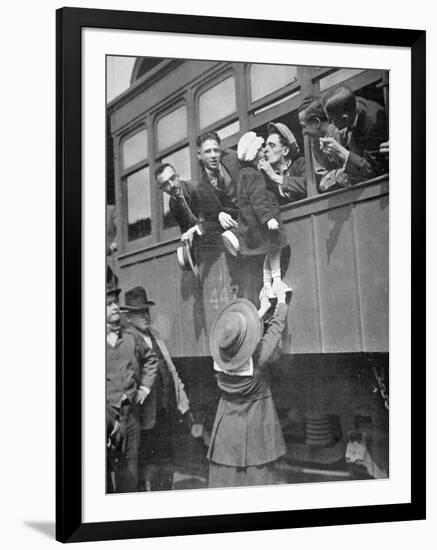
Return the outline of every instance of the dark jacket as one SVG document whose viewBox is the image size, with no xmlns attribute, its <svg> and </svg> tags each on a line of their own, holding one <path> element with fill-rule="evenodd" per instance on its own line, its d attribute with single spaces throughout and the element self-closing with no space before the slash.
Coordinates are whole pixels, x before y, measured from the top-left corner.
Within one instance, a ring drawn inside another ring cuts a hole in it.
<svg viewBox="0 0 437 550">
<path fill-rule="evenodd" d="M 283 175 L 282 191 L 285 196 L 279 196 L 279 200 L 280 204 L 285 204 L 306 198 L 307 192 L 305 170 L 305 160 L 303 156 L 300 156 L 292 162 Z"/>
<path fill-rule="evenodd" d="M 251 165 L 246 165 L 241 169 L 238 184 L 238 203 L 239 207 L 238 222 L 238 232 L 240 243 L 240 254 L 245 255 L 258 255 L 270 252 L 286 245 L 285 235 L 281 220 L 278 200 L 270 182 L 264 175 Z M 274 217 L 279 223 L 279 230 L 269 230 L 266 223 Z"/>
<path fill-rule="evenodd" d="M 227 172 L 231 181 L 228 189 L 213 186 L 210 182 L 203 166 L 201 176 L 197 184 L 193 184 L 193 195 L 194 201 L 193 206 L 197 214 L 203 217 L 208 229 L 208 223 L 213 225 L 218 223 L 218 214 L 221 212 L 226 212 L 236 219 L 238 214 L 238 210 L 236 198 L 236 191 L 239 173 L 241 166 L 235 151 L 231 150 L 223 150 L 221 157 L 221 163 L 223 167 Z"/>
<path fill-rule="evenodd" d="M 106 392 L 107 402 L 114 407 L 119 408 L 123 399 L 124 394 L 132 404 L 133 403 L 140 381 L 140 368 L 136 357 L 135 348 L 135 341 L 132 335 L 121 333 L 114 348 L 106 342 Z"/>
<path fill-rule="evenodd" d="M 323 174 L 327 171 L 333 170 L 341 168 L 343 163 L 338 160 L 335 156 L 326 153 L 322 151 L 319 138 L 315 139 L 311 139 L 311 146 L 314 159 L 314 166 L 316 174 Z M 337 129 L 333 124 L 329 124 L 327 132 L 323 137 L 327 138 L 329 137 L 333 138 L 343 146 L 346 146 L 346 137 L 344 132 Z"/>
<path fill-rule="evenodd" d="M 382 157 L 379 153 L 379 148 L 380 144 L 388 139 L 388 130 L 385 109 L 376 102 L 359 97 L 357 97 L 357 120 L 355 125 L 347 134 L 346 147 L 350 152 L 344 171 L 352 177 L 356 177 L 362 180 L 366 180 L 381 174 L 385 172 L 387 167 Z"/>
<path fill-rule="evenodd" d="M 165 345 L 162 341 L 155 333 L 149 332 L 147 336 L 151 340 L 152 348 L 147 344 L 142 333 L 132 326 L 126 330 L 135 338 L 138 352 L 141 357 L 153 355 L 154 359 L 155 369 L 152 383 L 155 382 L 158 372 L 158 368 L 161 372 L 165 369 L 165 376 L 160 376 L 160 385 L 165 384 L 166 388 L 160 387 L 160 395 L 164 391 L 168 393 L 175 401 L 175 407 L 181 414 L 185 414 L 189 408 L 189 402 L 184 390 L 184 386 L 179 377 Z M 158 397 L 154 383 L 152 384 L 150 393 L 146 398 L 142 406 L 140 423 L 142 429 L 150 429 L 154 427 L 156 420 L 156 415 L 157 407 L 161 405 L 157 401 Z"/>
<path fill-rule="evenodd" d="M 288 306 L 284 304 L 279 304 L 270 326 L 258 345 L 253 355 L 254 369 L 254 376 L 237 376 L 218 372 L 218 386 L 222 393 L 213 428 L 207 458 L 218 464 L 240 467 L 262 465 L 273 461 L 286 453 L 286 447 L 270 388 L 269 365 L 279 344 L 286 322 Z"/>
<path fill-rule="evenodd" d="M 180 227 L 181 233 L 185 233 L 189 229 L 198 223 L 198 214 L 196 210 L 197 206 L 195 195 L 195 190 L 193 184 L 190 182 L 181 181 L 181 195 L 176 197 L 171 196 L 169 200 L 169 207 L 171 214 Z"/>
</svg>

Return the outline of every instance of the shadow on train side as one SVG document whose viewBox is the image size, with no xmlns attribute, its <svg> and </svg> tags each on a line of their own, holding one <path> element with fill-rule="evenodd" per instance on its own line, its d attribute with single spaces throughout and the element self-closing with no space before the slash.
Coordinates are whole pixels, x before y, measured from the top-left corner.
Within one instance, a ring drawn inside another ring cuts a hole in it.
<svg viewBox="0 0 437 550">
<path fill-rule="evenodd" d="M 234 298 L 245 298 L 249 300 L 257 307 L 259 306 L 259 294 L 263 284 L 263 255 L 234 257 L 225 250 L 221 238 L 221 231 L 209 231 L 200 239 L 194 240 L 192 248 L 192 255 L 198 266 L 198 274 L 197 278 L 191 271 L 181 271 L 181 298 L 183 302 L 193 302 L 193 319 L 196 339 L 207 332 L 208 322 L 211 322 L 206 311 L 206 304 L 212 304 L 215 311 Z M 281 273 L 287 273 L 291 253 L 289 245 L 281 251 Z M 212 287 L 215 282 L 219 286 Z"/>
</svg>

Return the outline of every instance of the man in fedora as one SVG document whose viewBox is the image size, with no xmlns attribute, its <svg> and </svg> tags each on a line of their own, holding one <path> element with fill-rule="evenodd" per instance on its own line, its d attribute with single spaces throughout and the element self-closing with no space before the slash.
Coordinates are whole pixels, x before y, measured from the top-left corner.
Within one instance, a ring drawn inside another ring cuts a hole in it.
<svg viewBox="0 0 437 550">
<path fill-rule="evenodd" d="M 140 476 L 140 485 L 144 484 L 147 490 L 171 490 L 174 470 L 173 441 L 176 422 L 178 414 L 184 415 L 189 409 L 189 402 L 182 383 L 165 344 L 151 328 L 150 307 L 156 304 L 149 300 L 145 289 L 141 286 L 137 286 L 126 292 L 124 309 L 130 326 L 125 331 L 134 337 L 139 349 L 140 358 L 151 352 L 158 357 L 157 366 L 157 371 L 147 397 L 142 408 L 140 454 L 139 458 Z"/>
<path fill-rule="evenodd" d="M 305 162 L 304 158 L 300 153 L 300 149 L 295 137 L 289 128 L 284 124 L 280 122 L 270 122 L 267 127 L 268 136 L 266 140 L 264 150 L 265 160 L 261 160 L 258 164 L 258 167 L 271 181 L 277 187 L 280 203 L 284 204 L 305 198 L 307 196 L 305 170 Z"/>
<path fill-rule="evenodd" d="M 286 293 L 282 290 L 277 293 L 278 305 L 264 336 L 261 319 L 270 306 L 269 299 L 263 296 L 259 312 L 247 299 L 237 299 L 227 304 L 218 314 L 212 326 L 210 336 L 210 349 L 214 364 L 214 369 L 218 371 L 217 380 L 221 395 L 211 436 L 211 441 L 207 456 L 210 461 L 209 487 L 261 485 L 275 484 L 275 461 L 286 452 L 286 447 L 270 388 L 268 367 L 274 360 L 286 323 L 288 308 L 286 301 Z"/>
<path fill-rule="evenodd" d="M 148 391 L 148 382 L 156 375 L 157 367 L 157 357 L 153 354 L 149 355 L 147 362 L 139 363 L 137 357 L 136 343 L 134 337 L 121 329 L 120 322 L 120 310 L 118 301 L 121 290 L 117 286 L 113 277 L 106 287 L 106 315 L 107 325 L 106 348 L 106 388 L 107 410 L 108 460 L 113 469 L 115 483 L 107 489 L 116 492 L 131 492 L 137 490 L 138 477 L 139 413 L 138 406 L 143 403 Z"/>
</svg>

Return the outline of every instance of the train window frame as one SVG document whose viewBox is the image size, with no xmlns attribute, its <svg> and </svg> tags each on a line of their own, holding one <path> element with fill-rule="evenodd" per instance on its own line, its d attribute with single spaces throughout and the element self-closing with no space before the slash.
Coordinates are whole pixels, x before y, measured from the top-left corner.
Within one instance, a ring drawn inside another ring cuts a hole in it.
<svg viewBox="0 0 437 550">
<path fill-rule="evenodd" d="M 247 91 L 248 110 L 252 114 L 257 110 L 263 108 L 289 94 L 293 93 L 301 87 L 301 83 L 300 66 L 294 65 L 284 65 L 287 66 L 291 66 L 296 67 L 297 71 L 296 79 L 288 84 L 252 102 L 251 91 L 251 76 L 250 74 L 252 66 L 259 65 L 267 65 L 264 63 L 245 63 L 245 80 Z M 273 64 L 272 62 L 271 66 L 277 66 L 280 64 Z"/>
<path fill-rule="evenodd" d="M 153 214 L 154 209 L 153 206 L 154 201 L 151 182 L 152 168 L 150 161 L 151 141 L 150 122 L 146 116 L 142 116 L 139 120 L 135 120 L 126 128 L 121 132 L 114 135 L 114 156 L 115 168 L 114 172 L 115 180 L 116 194 L 120 200 L 116 200 L 117 214 L 117 218 L 123 220 L 123 223 L 118 223 L 117 229 L 119 233 L 117 237 L 120 247 L 122 253 L 130 253 L 147 246 L 155 239 L 156 230 Z M 127 181 L 128 177 L 145 168 L 149 168 L 149 190 L 151 217 L 151 229 L 150 233 L 136 239 L 129 240 L 128 233 L 128 200 Z M 148 133 L 147 148 L 147 154 L 144 159 L 126 168 L 123 167 L 123 144 L 130 138 L 145 129 Z"/>
<path fill-rule="evenodd" d="M 234 63 L 230 62 L 226 62 L 225 66 L 220 68 L 218 72 L 216 72 L 206 81 L 195 87 L 194 94 L 195 129 L 196 136 L 205 133 L 210 132 L 233 123 L 234 122 L 239 119 L 238 90 L 238 81 Z M 235 84 L 235 100 L 236 108 L 235 112 L 219 119 L 201 129 L 200 126 L 200 96 L 211 89 L 223 82 L 233 76 Z"/>
</svg>

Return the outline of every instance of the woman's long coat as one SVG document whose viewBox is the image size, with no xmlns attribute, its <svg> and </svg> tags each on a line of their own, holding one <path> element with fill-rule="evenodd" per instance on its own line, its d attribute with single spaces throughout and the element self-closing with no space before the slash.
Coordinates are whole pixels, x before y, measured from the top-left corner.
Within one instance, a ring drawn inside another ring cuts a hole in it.
<svg viewBox="0 0 437 550">
<path fill-rule="evenodd" d="M 288 307 L 284 304 L 279 304 L 270 326 L 258 345 L 253 355 L 254 371 L 253 376 L 238 376 L 220 372 L 218 376 L 218 385 L 222 392 L 212 432 L 208 455 L 208 459 L 217 464 L 238 467 L 256 466 L 270 463 L 286 453 L 286 447 L 270 388 L 270 379 L 268 366 L 277 349 L 286 322 Z"/>
</svg>

